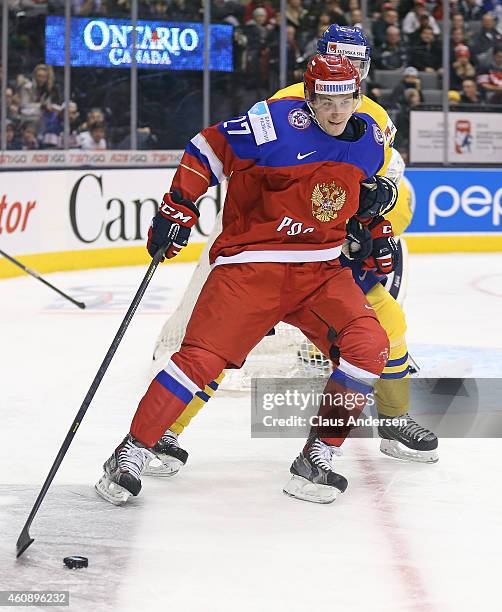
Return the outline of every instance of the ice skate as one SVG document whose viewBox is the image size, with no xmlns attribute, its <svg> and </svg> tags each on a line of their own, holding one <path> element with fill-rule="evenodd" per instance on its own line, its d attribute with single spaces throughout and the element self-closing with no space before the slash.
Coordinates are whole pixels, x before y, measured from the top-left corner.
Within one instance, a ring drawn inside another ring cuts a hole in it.
<svg viewBox="0 0 502 612">
<path fill-rule="evenodd" d="M 314 438 L 308 446 L 306 451 L 302 451 L 294 461 L 290 468 L 292 476 L 290 480 L 283 489 L 284 493 L 295 498 L 316 503 L 328 504 L 334 501 L 338 495 L 346 490 L 348 483 L 346 478 L 333 470 L 332 461 L 333 455 L 338 454 L 338 448 L 326 444 L 318 438 Z"/>
<path fill-rule="evenodd" d="M 142 474 L 148 476 L 167 477 L 175 475 L 186 463 L 188 458 L 188 452 L 183 449 L 179 446 L 177 434 L 168 429 L 157 444 L 151 449 L 155 456 L 148 461 Z"/>
<path fill-rule="evenodd" d="M 407 413 L 397 418 L 404 422 L 402 425 L 398 426 L 387 423 L 378 427 L 378 431 L 381 438 L 380 451 L 387 455 L 398 459 L 423 463 L 435 463 L 439 459 L 437 450 L 438 444 L 438 438 L 433 432 L 420 425 Z M 386 417 L 379 414 L 380 419 L 386 419 L 390 421 L 391 417 Z"/>
<path fill-rule="evenodd" d="M 129 433 L 107 461 L 103 465 L 104 473 L 95 486 L 97 493 L 104 499 L 115 505 L 124 505 L 130 496 L 137 496 L 141 489 L 141 475 L 147 462 L 155 456 L 148 449 L 139 445 Z"/>
</svg>

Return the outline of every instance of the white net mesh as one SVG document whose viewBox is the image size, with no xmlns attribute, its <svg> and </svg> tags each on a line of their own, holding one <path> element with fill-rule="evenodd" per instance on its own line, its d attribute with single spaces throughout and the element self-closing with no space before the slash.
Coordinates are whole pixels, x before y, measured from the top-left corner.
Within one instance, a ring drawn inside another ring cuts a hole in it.
<svg viewBox="0 0 502 612">
<path fill-rule="evenodd" d="M 279 323 L 275 328 L 275 334 L 264 338 L 249 355 L 243 367 L 238 370 L 227 370 L 223 388 L 232 389 L 245 389 L 250 387 L 252 377 L 282 377 L 323 375 L 330 370 L 330 362 L 323 357 L 298 329 L 284 323 Z M 221 211 L 216 220 L 215 228 L 208 241 L 181 301 L 176 310 L 165 323 L 155 345 L 153 366 L 155 373 L 164 367 L 172 354 L 178 350 L 185 333 L 186 327 L 202 287 L 210 271 L 208 253 L 214 241 L 221 231 Z"/>
</svg>

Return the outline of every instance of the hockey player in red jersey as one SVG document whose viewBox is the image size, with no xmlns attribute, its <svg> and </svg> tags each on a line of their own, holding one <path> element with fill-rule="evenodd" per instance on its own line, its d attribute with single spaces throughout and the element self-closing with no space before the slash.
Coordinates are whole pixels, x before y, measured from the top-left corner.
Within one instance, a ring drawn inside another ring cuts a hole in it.
<svg viewBox="0 0 502 612">
<path fill-rule="evenodd" d="M 371 265 L 382 271 L 391 271 L 397 255 L 390 224 L 379 215 L 395 203 L 395 188 L 386 178 L 380 186 L 389 199 L 360 199 L 361 185 L 370 181 L 384 163 L 384 140 L 380 128 L 370 116 L 353 114 L 360 99 L 359 73 L 345 57 L 313 56 L 305 74 L 306 100 L 290 99 L 256 103 L 247 114 L 206 129 L 191 140 L 149 233 L 148 251 L 152 254 L 166 247 L 166 257 L 174 257 L 186 243 L 199 212 L 193 203 L 211 186 L 229 177 L 223 220 L 223 230 L 210 251 L 211 272 L 195 305 L 181 348 L 153 380 L 138 407 L 128 435 L 104 464 L 104 475 L 95 487 L 101 496 L 118 505 L 141 490 L 141 475 L 152 449 L 194 396 L 227 367 L 240 367 L 253 347 L 281 320 L 297 327 L 326 355 L 333 355 L 333 372 L 325 390 L 342 398 L 357 393 L 366 396 L 388 360 L 388 339 L 348 268 L 342 267 L 338 259 L 346 236 L 347 220 L 362 226 L 373 240 L 361 245 L 361 256 L 371 257 Z M 291 468 L 292 478 L 284 490 L 288 495 L 320 503 L 330 502 L 347 487 L 347 480 L 335 471 L 330 460 L 348 433 L 343 429 L 335 432 L 315 429 Z M 320 415 L 328 415 L 330 411 L 321 405 Z"/>
</svg>

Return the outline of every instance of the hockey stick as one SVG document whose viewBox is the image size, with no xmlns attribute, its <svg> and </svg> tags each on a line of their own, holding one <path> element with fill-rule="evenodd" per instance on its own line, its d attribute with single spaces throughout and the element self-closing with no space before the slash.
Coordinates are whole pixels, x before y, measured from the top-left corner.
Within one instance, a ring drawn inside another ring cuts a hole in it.
<svg viewBox="0 0 502 612">
<path fill-rule="evenodd" d="M 20 268 L 25 272 L 40 281 L 65 298 L 77 306 L 82 309 L 86 309 L 86 303 L 76 300 L 59 289 L 43 278 L 39 273 L 35 271 L 30 269 L 20 262 L 6 253 L 0 249 L 0 254 L 12 263 Z"/>
<path fill-rule="evenodd" d="M 157 251 L 138 289 L 103 361 L 70 428 L 65 438 L 53 464 L 17 541 L 17 557 L 21 556 L 26 549 L 33 543 L 34 539 L 30 537 L 29 528 L 54 478 L 92 400 L 127 329 L 137 309 L 157 267 L 162 260 L 166 249 L 163 247 Z"/>
</svg>

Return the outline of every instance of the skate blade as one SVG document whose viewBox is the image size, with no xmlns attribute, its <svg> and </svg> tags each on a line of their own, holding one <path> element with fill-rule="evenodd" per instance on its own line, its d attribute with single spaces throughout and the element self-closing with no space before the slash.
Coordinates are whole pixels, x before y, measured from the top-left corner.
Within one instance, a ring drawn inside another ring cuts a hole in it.
<svg viewBox="0 0 502 612">
<path fill-rule="evenodd" d="M 421 451 L 410 449 L 405 446 L 401 443 L 395 440 L 382 439 L 380 445 L 380 451 L 386 455 L 399 460 L 422 463 L 435 463 L 439 461 L 439 456 L 436 449 L 428 451 Z"/>
<path fill-rule="evenodd" d="M 95 489 L 98 495 L 107 501 L 117 506 L 125 504 L 131 495 L 131 493 L 121 486 L 109 480 L 109 478 L 104 474 L 95 485 Z"/>
<path fill-rule="evenodd" d="M 148 462 L 141 475 L 156 477 L 170 477 L 176 475 L 180 469 L 184 464 L 179 460 L 173 457 L 168 456 L 164 456 L 162 460 L 157 457 Z"/>
<path fill-rule="evenodd" d="M 294 498 L 315 503 L 324 504 L 328 504 L 333 502 L 341 492 L 340 490 L 335 487 L 319 484 L 315 484 L 304 478 L 294 474 L 282 490 L 287 495 Z"/>
</svg>

